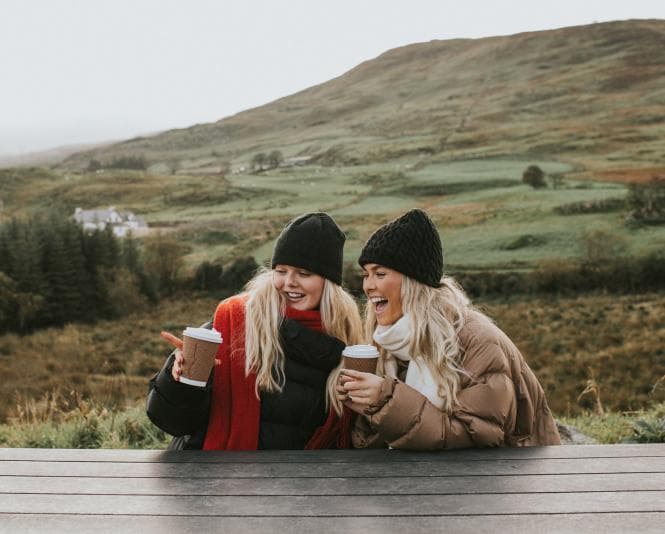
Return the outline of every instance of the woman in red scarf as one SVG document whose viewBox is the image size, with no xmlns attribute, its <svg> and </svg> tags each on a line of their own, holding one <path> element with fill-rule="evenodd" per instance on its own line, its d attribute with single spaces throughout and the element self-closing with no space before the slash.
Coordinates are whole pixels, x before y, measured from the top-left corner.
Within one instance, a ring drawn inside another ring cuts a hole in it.
<svg viewBox="0 0 665 534">
<path fill-rule="evenodd" d="M 183 353 L 177 348 L 151 382 L 147 405 L 148 416 L 159 427 L 176 437 L 170 448 L 201 448 L 208 450 L 295 449 L 349 447 L 349 410 L 339 415 L 332 409 L 326 394 L 345 345 L 357 344 L 360 340 L 362 327 L 356 303 L 341 287 L 344 234 L 330 216 L 324 213 L 309 213 L 292 220 L 278 238 L 273 254 L 270 270 L 262 270 L 247 284 L 246 291 L 219 303 L 211 325 L 222 334 L 223 342 L 218 352 L 216 365 L 207 386 L 203 389 L 179 382 Z"/>
</svg>

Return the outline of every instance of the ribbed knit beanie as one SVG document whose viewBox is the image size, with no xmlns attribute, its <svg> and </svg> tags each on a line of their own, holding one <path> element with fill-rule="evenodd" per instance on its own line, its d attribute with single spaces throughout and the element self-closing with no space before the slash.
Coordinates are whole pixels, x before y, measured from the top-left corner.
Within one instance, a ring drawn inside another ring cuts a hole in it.
<svg viewBox="0 0 665 534">
<path fill-rule="evenodd" d="M 443 253 L 441 241 L 433 222 L 425 212 L 419 209 L 413 209 L 400 217 L 378 228 L 367 240 L 362 250 L 358 262 L 362 266 L 368 263 L 375 263 L 397 271 L 424 284 L 434 287 L 439 287 L 443 272 Z"/>
<path fill-rule="evenodd" d="M 279 264 L 299 267 L 320 275 L 339 285 L 342 283 L 343 248 L 346 236 L 332 218 L 326 213 L 317 212 L 302 215 L 290 221 L 280 234 L 275 245 L 271 262 L 272 269 Z"/>
</svg>

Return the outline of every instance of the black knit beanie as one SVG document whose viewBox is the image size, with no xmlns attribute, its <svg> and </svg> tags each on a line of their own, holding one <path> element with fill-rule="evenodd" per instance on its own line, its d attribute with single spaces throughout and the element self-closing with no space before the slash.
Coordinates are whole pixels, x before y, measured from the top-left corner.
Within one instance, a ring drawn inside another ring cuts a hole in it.
<svg viewBox="0 0 665 534">
<path fill-rule="evenodd" d="M 378 228 L 367 240 L 362 250 L 358 262 L 362 266 L 368 263 L 375 263 L 397 271 L 424 284 L 434 287 L 439 287 L 443 272 L 443 252 L 440 237 L 432 221 L 426 213 L 419 209 L 413 209 L 402 216 Z"/>
<path fill-rule="evenodd" d="M 289 222 L 278 238 L 274 248 L 271 264 L 272 269 L 279 264 L 287 265 L 302 268 L 322 276 L 339 285 L 342 283 L 343 247 L 345 240 L 345 235 L 331 217 L 325 213 L 318 212 L 301 215 Z"/>
</svg>

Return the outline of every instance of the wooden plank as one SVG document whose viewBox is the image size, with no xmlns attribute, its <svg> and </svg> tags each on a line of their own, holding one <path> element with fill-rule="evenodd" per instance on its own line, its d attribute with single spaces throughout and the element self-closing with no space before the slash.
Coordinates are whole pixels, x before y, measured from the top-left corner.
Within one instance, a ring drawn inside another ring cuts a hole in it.
<svg viewBox="0 0 665 534">
<path fill-rule="evenodd" d="M 0 475 L 35 476 L 153 477 L 217 478 L 258 477 L 331 477 L 357 478 L 370 477 L 453 476 L 486 475 L 609 473 L 636 472 L 651 473 L 665 471 L 665 457 L 647 457 L 643 458 L 603 458 L 549 459 L 464 461 L 452 462 L 445 461 L 413 462 L 394 461 L 379 463 L 227 463 L 211 464 L 189 463 L 136 463 L 80 462 L 0 461 Z"/>
<path fill-rule="evenodd" d="M 602 532 L 606 534 L 624 534 L 628 532 L 639 532 L 643 534 L 661 534 L 665 523 L 665 513 L 604 513 L 600 514 L 495 515 L 458 517 L 454 516 L 371 517 L 293 518 L 260 517 L 224 518 L 222 523 L 218 517 L 161 517 L 80 515 L 0 514 L 0 520 L 3 530 L 25 534 L 42 533 L 47 530 L 51 534 L 70 534 L 74 532 L 94 532 L 98 534 L 144 534 L 177 532 L 185 534 L 198 534 L 217 531 L 262 533 L 287 532 L 291 534 L 310 534 L 314 532 L 355 532 L 385 534 L 406 532 L 413 534 L 447 531 L 462 534 L 508 532 L 512 534 L 522 534 L 562 532 Z"/>
<path fill-rule="evenodd" d="M 239 478 L 232 479 L 140 478 L 46 477 L 0 476 L 0 493 L 64 494 L 69 495 L 89 494 L 106 495 L 173 495 L 188 496 L 265 495 L 370 495 L 504 493 L 536 493 L 659 490 L 665 490 L 665 473 L 638 474 L 627 473 L 623 474 L 530 475 L 476 476 L 377 478 Z"/>
<path fill-rule="evenodd" d="M 650 512 L 665 512 L 665 491 L 636 491 L 630 492 L 568 493 L 558 494 L 420 495 L 344 496 L 226 496 L 222 497 L 208 496 L 195 497 L 183 496 L 134 496 L 80 495 L 75 498 L 65 495 L 38 495 L 30 494 L 0 495 L 0 513 L 33 513 L 36 509 L 43 513 L 175 516 L 403 516 L 434 515 L 438 516 L 567 513 Z"/>
<path fill-rule="evenodd" d="M 397 458 L 401 461 L 430 461 L 434 458 L 441 461 L 517 459 L 515 460 L 544 458 L 561 459 L 569 458 L 656 457 L 665 457 L 665 444 L 621 444 L 617 445 L 585 445 L 518 448 L 474 449 L 423 452 L 388 450 L 332 450 L 310 451 L 279 451 L 219 452 L 98 449 L 36 449 L 0 448 L 0 460 L 14 460 L 122 462 L 132 462 L 145 463 L 151 462 L 250 463 L 264 463 L 294 462 L 301 463 L 354 462 L 365 463 Z"/>
</svg>

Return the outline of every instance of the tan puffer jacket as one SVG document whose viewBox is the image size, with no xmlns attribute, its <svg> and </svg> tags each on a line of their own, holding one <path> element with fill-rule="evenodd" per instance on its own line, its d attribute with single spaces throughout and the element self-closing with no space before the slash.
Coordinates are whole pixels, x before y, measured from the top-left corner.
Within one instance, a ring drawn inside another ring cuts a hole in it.
<svg viewBox="0 0 665 534">
<path fill-rule="evenodd" d="M 547 404 L 542 387 L 517 348 L 505 334 L 481 313 L 471 312 L 459 334 L 460 344 L 464 351 L 462 366 L 470 377 L 462 375 L 457 404 L 450 416 L 438 409 L 419 392 L 399 380 L 388 377 L 384 378 L 380 401 L 366 411 L 367 415 L 357 417 L 353 435 L 353 445 L 357 448 L 390 446 L 399 449 L 424 450 L 471 447 L 555 445 L 561 443 L 555 422 Z"/>
</svg>

